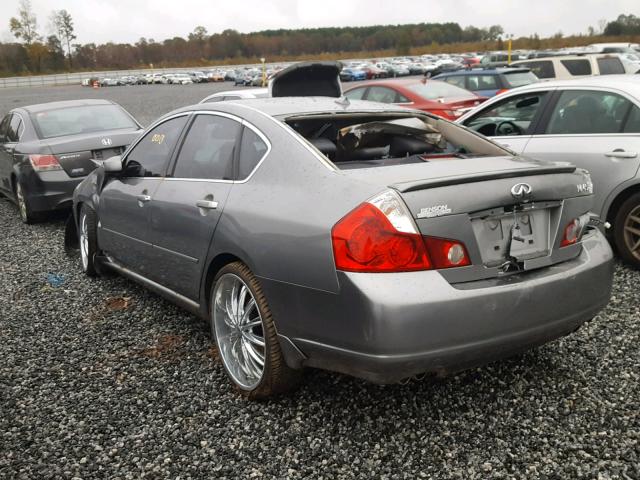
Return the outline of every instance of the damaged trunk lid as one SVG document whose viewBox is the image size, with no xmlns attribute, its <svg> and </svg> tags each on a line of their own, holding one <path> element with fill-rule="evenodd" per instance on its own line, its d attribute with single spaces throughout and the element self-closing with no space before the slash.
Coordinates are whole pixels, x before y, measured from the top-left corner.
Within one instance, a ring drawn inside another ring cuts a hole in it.
<svg viewBox="0 0 640 480">
<path fill-rule="evenodd" d="M 503 157 L 481 157 L 469 159 L 449 159 L 399 166 L 343 171 L 348 175 L 363 181 L 384 185 L 397 191 L 406 203 L 422 235 L 456 240 L 464 243 L 472 262 L 472 266 L 443 270 L 442 274 L 452 282 L 464 282 L 543 267 L 575 257 L 580 251 L 579 244 L 564 247 L 560 245 L 565 228 L 571 221 L 584 215 L 592 206 L 592 186 L 588 173 L 569 164 L 547 163 L 507 156 Z"/>
</svg>

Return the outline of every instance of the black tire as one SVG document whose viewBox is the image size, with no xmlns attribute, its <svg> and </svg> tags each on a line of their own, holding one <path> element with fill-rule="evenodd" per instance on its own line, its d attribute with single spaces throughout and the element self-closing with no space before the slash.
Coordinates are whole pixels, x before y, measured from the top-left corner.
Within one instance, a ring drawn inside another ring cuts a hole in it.
<svg viewBox="0 0 640 480">
<path fill-rule="evenodd" d="M 94 210 L 86 205 L 82 205 L 78 219 L 78 238 L 80 249 L 80 257 L 82 269 L 85 274 L 90 277 L 96 277 L 99 273 L 96 263 L 96 257 L 98 253 L 97 232 L 97 216 Z M 83 234 L 86 234 L 86 242 L 83 246 Z"/>
<path fill-rule="evenodd" d="M 262 320 L 262 328 L 265 344 L 265 360 L 262 376 L 258 384 L 252 389 L 243 388 L 234 379 L 223 359 L 221 354 L 219 355 L 228 377 L 241 394 L 253 400 L 265 399 L 277 395 L 289 392 L 297 388 L 300 382 L 302 372 L 289 367 L 286 363 L 280 347 L 274 322 L 269 306 L 259 282 L 246 265 L 241 262 L 234 262 L 223 267 L 216 276 L 210 294 L 210 326 L 213 339 L 218 343 L 214 319 L 214 295 L 217 282 L 224 274 L 231 274 L 240 278 L 248 288 L 254 298 Z"/>
<path fill-rule="evenodd" d="M 626 200 L 622 204 L 616 213 L 614 220 L 613 231 L 613 236 L 616 249 L 621 259 L 629 265 L 640 270 L 640 192 L 632 195 Z"/>
<path fill-rule="evenodd" d="M 24 187 L 18 180 L 15 184 L 14 191 L 15 197 L 19 212 L 20 217 L 23 223 L 28 224 L 32 224 L 37 222 L 41 220 L 41 215 L 36 213 L 32 210 L 26 197 L 26 193 Z"/>
</svg>

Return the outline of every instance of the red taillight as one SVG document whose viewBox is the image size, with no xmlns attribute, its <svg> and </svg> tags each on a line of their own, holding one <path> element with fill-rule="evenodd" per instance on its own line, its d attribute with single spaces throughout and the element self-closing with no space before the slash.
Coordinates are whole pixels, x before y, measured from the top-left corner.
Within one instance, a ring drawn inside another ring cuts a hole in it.
<svg viewBox="0 0 640 480">
<path fill-rule="evenodd" d="M 566 226 L 564 232 L 563 237 L 560 244 L 560 247 L 563 247 L 575 244 L 578 240 L 582 229 L 582 227 L 580 219 L 574 219 Z"/>
<path fill-rule="evenodd" d="M 57 157 L 53 155 L 43 155 L 33 154 L 28 156 L 35 171 L 44 171 L 59 170 L 62 168 L 59 163 Z"/>
<path fill-rule="evenodd" d="M 374 205 L 364 202 L 336 224 L 332 230 L 332 238 L 336 268 L 340 270 L 359 272 L 394 272 L 424 270 L 430 268 L 430 264 L 421 234 L 407 233 L 396 230 L 387 217 Z"/>
<path fill-rule="evenodd" d="M 410 215 L 403 203 L 394 192 L 386 192 L 373 199 L 360 205 L 339 221 L 332 229 L 332 240 L 336 269 L 345 271 L 377 273 L 388 272 L 401 272 L 457 267 L 470 264 L 466 249 L 462 243 L 452 240 L 430 237 L 424 237 L 418 232 Z"/>
<path fill-rule="evenodd" d="M 501 89 L 496 92 L 496 95 L 500 95 L 501 94 L 510 91 L 507 89 Z"/>
<path fill-rule="evenodd" d="M 429 256 L 434 268 L 439 269 L 466 266 L 470 265 L 470 260 L 464 244 L 454 240 L 431 237 L 423 237 Z"/>
</svg>

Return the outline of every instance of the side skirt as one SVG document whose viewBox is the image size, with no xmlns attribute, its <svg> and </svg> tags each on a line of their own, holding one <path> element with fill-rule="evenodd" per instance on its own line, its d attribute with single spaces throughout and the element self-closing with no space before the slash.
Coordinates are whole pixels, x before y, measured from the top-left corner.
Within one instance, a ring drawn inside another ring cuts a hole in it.
<svg viewBox="0 0 640 480">
<path fill-rule="evenodd" d="M 180 294 L 157 283 L 119 264 L 108 256 L 104 256 L 99 258 L 101 266 L 111 269 L 124 276 L 144 286 L 155 293 L 174 303 L 197 316 L 201 318 L 201 313 L 200 304 Z"/>
</svg>

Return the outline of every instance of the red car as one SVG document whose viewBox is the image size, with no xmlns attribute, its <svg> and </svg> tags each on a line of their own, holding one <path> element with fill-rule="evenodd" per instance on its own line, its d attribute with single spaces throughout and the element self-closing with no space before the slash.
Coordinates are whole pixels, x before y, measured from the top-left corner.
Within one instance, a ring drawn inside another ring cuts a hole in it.
<svg viewBox="0 0 640 480">
<path fill-rule="evenodd" d="M 488 98 L 479 96 L 469 91 L 441 81 L 415 78 L 413 79 L 392 79 L 367 82 L 345 91 L 345 96 L 352 100 L 364 100 L 401 105 L 429 112 L 450 120 L 455 120 L 471 109 L 483 102 Z"/>
</svg>

